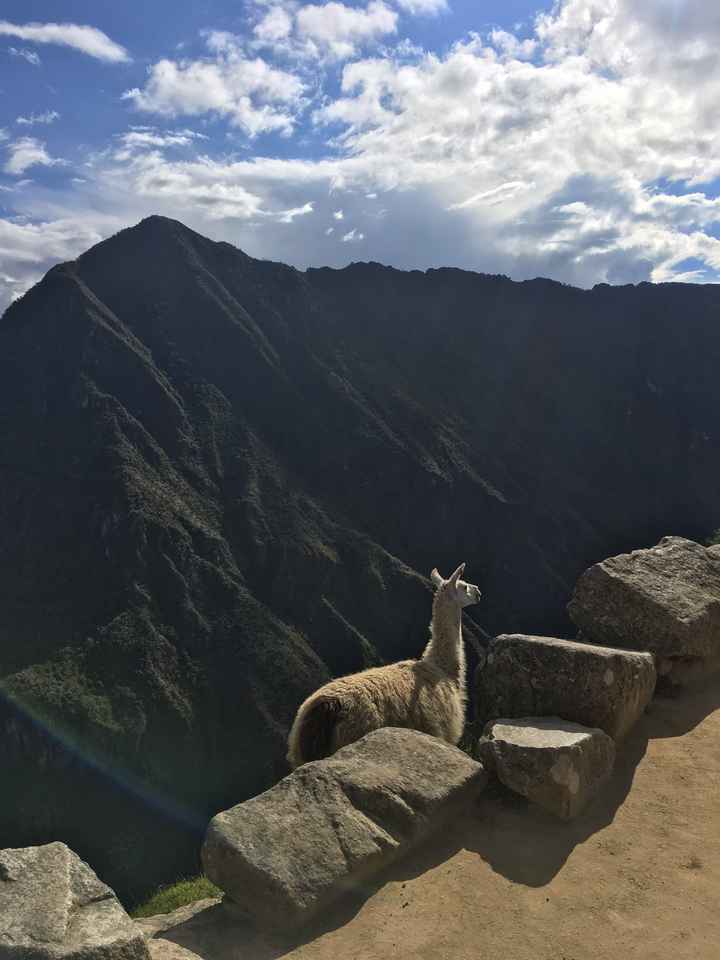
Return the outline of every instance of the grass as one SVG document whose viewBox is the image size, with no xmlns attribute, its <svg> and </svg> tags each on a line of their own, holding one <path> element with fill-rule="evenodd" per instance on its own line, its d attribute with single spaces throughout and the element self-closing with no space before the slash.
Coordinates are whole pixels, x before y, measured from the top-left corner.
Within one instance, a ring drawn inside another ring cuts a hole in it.
<svg viewBox="0 0 720 960">
<path fill-rule="evenodd" d="M 131 916 L 135 919 L 143 918 L 171 912 L 180 907 L 205 898 L 222 896 L 222 891 L 213 884 L 204 876 L 183 879 L 172 885 L 159 888 L 148 901 L 131 912 Z"/>
</svg>

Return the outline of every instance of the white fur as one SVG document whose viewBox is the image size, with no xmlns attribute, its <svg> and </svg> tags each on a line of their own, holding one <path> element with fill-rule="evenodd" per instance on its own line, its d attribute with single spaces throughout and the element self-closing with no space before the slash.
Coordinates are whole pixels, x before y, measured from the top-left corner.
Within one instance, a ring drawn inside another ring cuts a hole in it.
<svg viewBox="0 0 720 960">
<path fill-rule="evenodd" d="M 478 588 L 459 579 L 464 569 L 464 563 L 445 581 L 436 570 L 432 571 L 431 578 L 437 589 L 433 604 L 430 639 L 420 659 L 403 661 L 336 679 L 323 686 L 304 701 L 298 711 L 289 736 L 288 759 L 293 769 L 308 760 L 302 756 L 301 737 L 303 725 L 311 709 L 323 700 L 339 702 L 341 710 L 333 729 L 329 753 L 355 741 L 374 729 L 389 726 L 417 729 L 454 744 L 459 741 L 464 727 L 466 700 L 465 653 L 462 637 L 461 612 L 463 607 L 479 601 L 481 594 Z"/>
</svg>

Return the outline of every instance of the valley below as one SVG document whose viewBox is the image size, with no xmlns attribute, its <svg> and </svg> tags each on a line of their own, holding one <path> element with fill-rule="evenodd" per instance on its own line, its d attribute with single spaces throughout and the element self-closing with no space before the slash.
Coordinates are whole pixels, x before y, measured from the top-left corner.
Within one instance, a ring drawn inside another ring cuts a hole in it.
<svg viewBox="0 0 720 960">
<path fill-rule="evenodd" d="M 543 279 L 524 282 L 448 269 L 402 272 L 374 263 L 300 272 L 206 239 L 173 220 L 153 216 L 51 271 L 0 319 L 0 763 L 0 848 L 63 839 L 131 906 L 160 883 L 198 872 L 198 845 L 210 815 L 265 789 L 286 773 L 286 737 L 298 703 L 329 677 L 421 653 L 427 637 L 433 565 L 445 573 L 464 561 L 484 600 L 464 616 L 471 670 L 489 637 L 512 631 L 574 636 L 565 607 L 580 571 L 608 555 L 654 543 L 668 533 L 702 540 L 719 526 L 720 292 L 713 286 L 672 284 L 576 289 Z M 707 873 L 677 864 L 677 870 L 707 898 Z M 653 750 L 672 745 L 660 737 L 637 770 L 651 775 Z M 642 922 L 619 911 L 613 924 Z M 560 877 L 582 859 L 578 846 Z M 464 853 L 449 862 L 462 878 Z M 657 809 L 657 830 L 669 812 Z"/>
</svg>

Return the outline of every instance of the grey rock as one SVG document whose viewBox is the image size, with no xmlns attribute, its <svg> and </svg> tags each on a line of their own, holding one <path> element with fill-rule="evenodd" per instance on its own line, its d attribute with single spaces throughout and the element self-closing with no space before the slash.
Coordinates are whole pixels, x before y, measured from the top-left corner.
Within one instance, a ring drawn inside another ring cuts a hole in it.
<svg viewBox="0 0 720 960">
<path fill-rule="evenodd" d="M 149 941 L 149 948 L 151 960 L 204 960 L 201 955 L 175 943 L 164 939 L 158 939 Z"/>
<path fill-rule="evenodd" d="M 682 682 L 683 676 L 692 674 L 694 663 L 703 674 L 706 668 L 720 669 L 720 548 L 707 548 L 693 541 L 677 537 L 667 537 L 654 547 L 609 558 L 589 568 L 579 579 L 568 607 L 570 616 L 581 632 L 582 638 L 619 647 L 646 650 L 655 654 L 660 674 L 672 673 Z"/>
<path fill-rule="evenodd" d="M 226 898 L 222 901 L 208 900 L 196 903 L 192 911 L 181 908 L 162 918 L 162 928 L 153 933 L 147 944 L 152 960 L 260 960 L 285 955 L 289 940 L 281 933 L 276 937 L 259 929 Z M 281 944 L 286 949 L 277 949 Z"/>
<path fill-rule="evenodd" d="M 139 918 L 134 921 L 136 925 L 147 939 L 160 937 L 168 931 L 174 928 L 185 924 L 197 915 L 204 912 L 220 903 L 222 898 L 205 898 L 182 906 L 168 913 L 156 915 L 144 918 Z"/>
<path fill-rule="evenodd" d="M 512 634 L 498 636 L 490 643 L 485 661 L 476 672 L 476 718 L 482 724 L 501 718 L 556 716 L 602 730 L 615 740 L 622 739 L 637 721 L 651 698 L 655 688 L 656 674 L 653 658 L 649 653 L 635 652 L 546 637 Z"/>
<path fill-rule="evenodd" d="M 101 882 L 89 866 L 64 844 L 56 842 L 44 846 L 0 850 L 0 960 L 133 960 L 148 960 L 148 953 L 144 938 L 108 886 Z"/>
<path fill-rule="evenodd" d="M 483 766 L 456 748 L 425 734 L 405 729 L 383 728 L 338 751 L 332 757 L 303 765 L 265 793 L 217 815 L 210 823 L 201 854 L 206 875 L 254 920 L 271 929 L 300 926 L 348 890 L 357 889 L 444 820 L 445 816 L 478 794 L 488 781 Z"/>
<path fill-rule="evenodd" d="M 612 774 L 615 758 L 615 743 L 605 732 L 558 718 L 526 718 L 510 720 L 501 720 L 488 724 L 478 747 L 480 756 L 488 767 L 495 770 L 499 779 L 504 785 L 561 818 L 569 821 L 585 809 Z"/>
</svg>

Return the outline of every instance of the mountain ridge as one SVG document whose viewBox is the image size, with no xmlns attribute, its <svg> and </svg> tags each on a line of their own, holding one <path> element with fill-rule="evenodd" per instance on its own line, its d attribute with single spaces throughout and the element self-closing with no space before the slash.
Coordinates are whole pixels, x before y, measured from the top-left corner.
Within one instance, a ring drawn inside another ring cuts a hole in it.
<svg viewBox="0 0 720 960">
<path fill-rule="evenodd" d="M 278 261 L 254 258 L 229 241 L 210 239 L 175 219 L 158 214 L 152 214 L 143 218 L 136 224 L 124 228 L 94 245 L 74 260 L 62 261 L 50 268 L 40 280 L 7 306 L 0 317 L 0 323 L 33 291 L 47 279 L 81 261 L 93 253 L 99 253 L 122 239 L 135 238 L 145 232 L 162 230 L 167 234 L 174 233 L 178 237 L 196 238 L 206 245 L 226 249 L 252 263 L 279 266 L 300 276 L 319 274 L 339 274 L 364 268 L 379 269 L 397 274 L 426 276 L 436 274 L 451 274 L 491 280 L 501 280 L 519 286 L 542 285 L 557 287 L 584 293 L 648 288 L 694 290 L 713 289 L 719 285 L 712 283 L 685 283 L 674 281 L 653 282 L 644 280 L 636 283 L 616 284 L 600 281 L 588 289 L 542 276 L 517 281 L 505 274 L 496 274 L 450 266 L 439 266 L 422 269 L 405 269 L 371 260 L 352 261 L 343 267 L 313 266 L 301 269 L 287 265 Z"/>
</svg>

